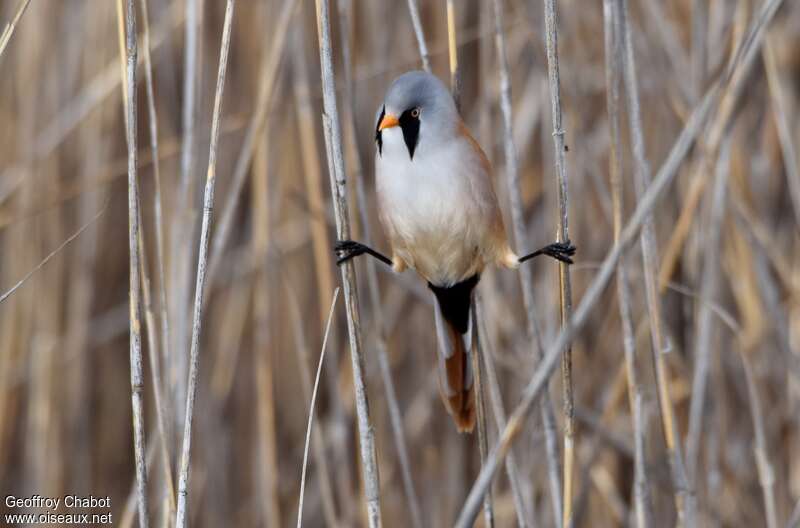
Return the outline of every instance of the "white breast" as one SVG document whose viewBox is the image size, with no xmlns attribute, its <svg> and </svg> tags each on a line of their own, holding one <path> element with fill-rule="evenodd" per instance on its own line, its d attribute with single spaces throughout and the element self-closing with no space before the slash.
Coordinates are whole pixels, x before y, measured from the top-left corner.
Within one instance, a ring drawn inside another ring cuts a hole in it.
<svg viewBox="0 0 800 528">
<path fill-rule="evenodd" d="M 380 217 L 395 253 L 430 282 L 437 285 L 447 285 L 455 283 L 481 271 L 485 263 L 485 251 L 493 248 L 490 234 L 493 217 L 498 212 L 489 177 L 477 159 L 477 155 L 467 141 L 455 140 L 439 145 L 432 153 L 419 148 L 411 160 L 400 127 L 382 131 L 383 153 L 376 156 L 376 184 L 380 210 Z"/>
</svg>

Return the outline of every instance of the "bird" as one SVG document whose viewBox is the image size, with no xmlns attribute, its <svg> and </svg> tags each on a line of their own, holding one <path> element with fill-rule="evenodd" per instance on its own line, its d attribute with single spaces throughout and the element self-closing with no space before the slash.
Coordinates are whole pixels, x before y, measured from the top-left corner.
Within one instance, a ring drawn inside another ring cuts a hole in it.
<svg viewBox="0 0 800 528">
<path fill-rule="evenodd" d="M 449 90 L 435 75 L 422 71 L 410 71 L 399 76 L 391 83 L 375 116 L 375 183 L 379 219 L 391 249 L 390 258 L 361 242 L 340 239 L 335 246 L 337 265 L 364 254 L 374 257 L 399 273 L 411 268 L 426 282 L 433 296 L 439 387 L 442 399 L 459 432 L 472 432 L 476 413 L 474 381 L 471 362 L 474 316 L 472 305 L 473 293 L 483 271 L 490 266 L 514 268 L 538 255 L 547 255 L 570 265 L 576 249 L 569 240 L 552 243 L 520 258 L 512 249 L 507 236 L 498 200 L 492 184 L 492 166 L 465 124 Z"/>
</svg>

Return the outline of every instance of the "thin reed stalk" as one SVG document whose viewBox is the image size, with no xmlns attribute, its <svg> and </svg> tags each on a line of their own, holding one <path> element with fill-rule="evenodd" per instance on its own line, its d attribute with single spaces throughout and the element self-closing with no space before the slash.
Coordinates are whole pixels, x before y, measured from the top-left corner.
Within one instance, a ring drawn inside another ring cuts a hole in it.
<svg viewBox="0 0 800 528">
<path fill-rule="evenodd" d="M 182 404 L 187 395 L 186 378 L 184 373 L 188 371 L 189 329 L 188 308 L 190 304 L 191 260 L 193 254 L 194 210 L 195 127 L 197 112 L 196 96 L 198 81 L 199 0 L 185 0 L 184 5 L 185 20 L 184 35 L 184 53 L 181 121 L 180 175 L 175 210 L 172 216 L 170 251 L 170 293 L 172 313 L 172 354 L 170 364 L 170 379 L 173 390 L 174 420 L 178 429 L 185 420 Z"/>
<path fill-rule="evenodd" d="M 640 528 L 653 526 L 653 513 L 650 498 L 650 491 L 651 487 L 646 469 L 645 446 L 645 433 L 648 427 L 644 406 L 642 392 L 635 392 L 634 397 L 633 415 L 634 433 L 634 490 L 635 512 L 637 524 Z"/>
<path fill-rule="evenodd" d="M 137 483 L 139 527 L 145 528 L 149 527 L 147 497 L 147 470 L 145 460 L 145 441 L 143 407 L 144 385 L 141 347 L 140 288 L 140 257 L 138 244 L 140 232 L 139 194 L 137 176 L 137 101 L 136 86 L 137 46 L 136 13 L 133 0 L 127 0 L 125 16 L 126 24 L 126 96 L 126 135 L 128 151 L 128 208 L 129 240 L 129 299 L 131 390 L 133 421 L 134 447 Z"/>
<path fill-rule="evenodd" d="M 621 231 L 624 212 L 623 208 L 622 151 L 620 101 L 622 50 L 619 20 L 617 4 L 611 0 L 603 0 L 604 22 L 606 83 L 606 95 L 610 137 L 609 160 L 609 169 L 612 198 L 614 241 L 618 244 Z M 616 273 L 617 293 L 619 303 L 625 366 L 631 417 L 636 445 L 644 444 L 645 432 L 642 427 L 641 418 L 641 405 L 642 391 L 638 379 L 636 360 L 636 345 L 631 304 L 630 286 L 627 273 L 626 259 L 624 255 L 620 258 Z M 643 452 L 636 448 L 634 497 L 637 525 L 641 528 L 652 525 L 652 516 L 648 506 L 648 485 Z"/>
<path fill-rule="evenodd" d="M 133 482 L 131 483 L 130 490 L 126 497 L 125 503 L 120 517 L 118 523 L 119 528 L 131 528 L 136 517 L 138 492 L 137 480 L 134 476 Z M 155 459 L 156 453 L 155 444 L 151 443 L 147 449 L 146 458 L 146 466 L 149 472 Z M 152 431 L 153 435 L 156 432 Z"/>
<path fill-rule="evenodd" d="M 347 316 L 360 446 L 360 450 L 368 523 L 371 528 L 381 526 L 380 491 L 375 446 L 374 432 L 371 424 L 366 386 L 359 308 L 354 266 L 351 260 L 341 266 L 341 271 Z M 327 0 L 316 0 L 316 12 L 324 110 L 323 121 L 332 197 L 338 240 L 350 240 L 350 225 L 346 194 L 346 182 L 339 116 L 337 106 L 330 31 L 329 8 Z"/>
<path fill-rule="evenodd" d="M 690 493 L 687 485 L 680 443 L 676 440 L 680 437 L 673 411 L 669 378 L 664 353 L 666 345 L 663 335 L 661 311 L 661 302 L 658 295 L 656 279 L 658 275 L 658 255 L 652 214 L 647 214 L 640 236 L 642 252 L 642 262 L 646 292 L 647 308 L 650 324 L 651 345 L 655 368 L 655 379 L 663 426 L 663 432 L 669 455 L 676 495 L 675 500 L 679 516 L 689 526 L 693 526 L 693 512 L 685 512 Z M 622 69 L 628 108 L 629 126 L 631 133 L 632 149 L 635 163 L 634 184 L 637 201 L 641 200 L 651 181 L 650 168 L 646 155 L 639 98 L 635 59 L 630 27 L 628 21 L 627 0 L 617 0 L 617 12 L 619 35 L 622 45 Z"/>
<path fill-rule="evenodd" d="M 796 142 L 793 138 L 791 126 L 788 117 L 789 113 L 787 101 L 776 60 L 775 46 L 778 39 L 777 35 L 767 35 L 762 53 L 766 71 L 769 90 L 772 101 L 771 106 L 773 117 L 776 122 L 789 192 L 798 226 L 800 226 L 800 174 L 795 146 Z"/>
<path fill-rule="evenodd" d="M 291 318 L 296 348 L 298 352 L 298 363 L 304 399 L 313 400 L 316 387 L 312 379 L 309 365 L 311 358 L 303 326 L 303 321 L 296 293 L 287 280 L 286 287 L 289 311 Z M 322 432 L 317 428 L 311 433 L 311 446 L 314 452 L 315 461 L 318 466 L 320 494 L 323 514 L 326 524 L 330 526 L 337 526 L 341 523 L 337 518 L 335 508 L 335 501 L 331 476 Z M 331 307 L 334 303 L 333 296 L 331 296 Z M 338 286 L 334 293 L 338 294 Z M 327 328 L 327 319 L 324 327 Z"/>
<path fill-rule="evenodd" d="M 285 0 L 275 22 L 274 32 L 262 61 L 258 92 L 253 116 L 249 122 L 231 180 L 231 184 L 221 215 L 217 232 L 212 244 L 208 274 L 209 282 L 213 283 L 227 243 L 236 214 L 238 201 L 254 155 L 257 140 L 261 137 L 267 123 L 269 103 L 274 91 L 288 31 L 291 26 L 291 19 L 295 8 L 298 4 L 297 0 Z"/>
<path fill-rule="evenodd" d="M 558 24 L 555 0 L 544 0 L 547 63 L 553 133 L 554 154 L 559 211 L 557 233 L 558 241 L 569 242 L 568 213 L 568 187 L 565 156 L 566 147 L 564 140 L 565 131 L 562 126 L 558 53 Z M 562 357 L 562 375 L 564 432 L 563 475 L 563 505 L 562 526 L 571 527 L 572 519 L 573 484 L 575 454 L 574 449 L 574 403 L 572 373 L 572 353 L 571 346 L 567 346 Z M 561 325 L 564 326 L 572 314 L 572 292 L 569 268 L 568 264 L 562 262 L 558 263 L 559 271 Z"/>
<path fill-rule="evenodd" d="M 123 94 L 126 88 L 124 78 L 119 75 L 120 63 L 118 59 L 113 60 L 88 82 L 80 94 L 63 106 L 55 117 L 51 119 L 34 140 L 33 147 L 34 156 L 38 159 L 44 159 L 51 155 L 65 140 L 71 132 L 85 120 L 91 111 L 97 107 L 122 84 Z M 151 41 L 151 48 L 156 49 L 163 45 L 173 29 L 179 26 L 183 19 L 183 13 L 176 9 L 172 9 L 169 16 L 155 27 Z M 144 55 L 139 55 L 140 61 Z"/>
<path fill-rule="evenodd" d="M 157 419 L 157 430 L 161 441 L 159 442 L 163 465 L 164 484 L 166 493 L 166 508 L 172 517 L 175 513 L 175 491 L 172 474 L 171 459 L 169 455 L 169 431 L 166 420 L 166 410 L 164 398 L 162 394 L 163 382 L 161 374 L 161 359 L 159 351 L 158 330 L 152 305 L 149 275 L 147 269 L 147 255 L 142 234 L 140 229 L 138 241 L 140 256 L 140 267 L 141 285 L 143 306 L 147 331 L 148 351 L 148 359 L 150 363 L 153 379 L 153 390 Z M 139 222 L 141 227 L 142 222 L 140 217 Z"/>
<path fill-rule="evenodd" d="M 694 368 L 692 382 L 692 395 L 689 414 L 689 423 L 686 442 L 686 460 L 689 482 L 693 487 L 697 486 L 697 478 L 700 472 L 699 467 L 700 439 L 704 422 L 706 386 L 712 356 L 713 318 L 709 302 L 716 302 L 719 288 L 719 273 L 721 245 L 721 232 L 725 211 L 726 191 L 728 176 L 730 169 L 730 138 L 723 142 L 714 177 L 713 192 L 709 198 L 710 202 L 708 226 L 703 245 L 703 264 L 700 297 L 707 302 L 700 305 L 697 321 L 697 331 L 694 343 Z"/>
<path fill-rule="evenodd" d="M 269 526 L 281 526 L 281 513 L 279 491 L 278 455 L 278 435 L 276 425 L 276 395 L 274 379 L 276 353 L 268 346 L 274 338 L 272 300 L 278 298 L 271 286 L 270 281 L 275 275 L 264 264 L 268 262 L 268 253 L 274 234 L 272 207 L 274 195 L 270 192 L 269 145 L 266 140 L 261 140 L 253 161 L 251 201 L 253 228 L 251 238 L 253 266 L 258 270 L 253 290 L 253 323 L 256 329 L 253 336 L 254 348 L 257 356 L 255 376 L 258 395 L 257 410 L 260 441 L 257 449 L 262 467 L 257 476 L 262 486 L 262 496 L 267 497 L 260 504 L 262 522 Z"/>
<path fill-rule="evenodd" d="M 149 133 L 154 183 L 154 194 L 153 203 L 156 245 L 156 259 L 158 278 L 161 339 L 161 351 L 164 358 L 170 357 L 169 350 L 169 331 L 168 308 L 166 290 L 166 278 L 164 262 L 164 233 L 162 203 L 162 192 L 158 140 L 158 126 L 155 102 L 154 82 L 151 53 L 151 45 L 148 4 L 148 0 L 141 0 L 143 25 L 143 31 L 142 35 L 147 107 L 149 124 Z M 168 442 L 172 438 L 171 434 L 164 440 Z"/>
<path fill-rule="evenodd" d="M 417 0 L 408 0 L 408 6 L 416 39 L 418 44 L 423 68 L 426 72 L 431 72 L 430 60 L 423 28 L 420 18 L 419 8 Z"/>
<path fill-rule="evenodd" d="M 397 451 L 405 495 L 408 503 L 412 526 L 419 528 L 423 527 L 422 514 L 412 474 L 411 465 L 405 434 L 403 430 L 403 419 L 390 367 L 388 346 L 386 340 L 387 326 L 381 301 L 375 259 L 367 259 L 366 264 L 370 304 L 376 329 L 376 341 L 375 345 L 381 379 L 385 392 L 393 438 Z M 355 111 L 356 105 L 353 83 L 353 71 L 351 59 L 351 51 L 348 38 L 351 19 L 343 2 L 339 1 L 339 19 L 342 26 L 341 39 L 343 53 L 344 81 L 343 91 L 344 95 L 345 132 L 352 149 L 352 172 L 356 187 L 356 201 L 363 238 L 366 244 L 371 244 L 372 238 L 368 215 L 368 206 L 366 197 L 364 172 L 357 146 Z"/>
<path fill-rule="evenodd" d="M 504 147 L 507 185 L 511 208 L 511 214 L 514 237 L 517 245 L 522 245 L 526 239 L 525 226 L 518 167 L 517 153 L 513 138 L 511 95 L 511 84 L 504 32 L 504 17 L 502 3 L 498 0 L 493 0 L 495 37 L 499 65 L 500 85 L 500 104 L 504 128 Z M 555 418 L 549 396 L 545 391 L 540 404 L 542 421 L 546 439 L 546 449 L 550 494 L 553 507 L 553 519 L 560 519 L 562 515 L 561 482 L 559 475 L 558 445 Z M 530 266 L 520 266 L 518 271 L 522 288 L 523 302 L 525 308 L 527 335 L 538 361 L 543 359 L 543 347 L 536 317 L 536 309 L 533 294 L 533 282 Z"/>
<path fill-rule="evenodd" d="M 321 350 L 310 402 L 308 422 L 305 439 L 301 477 L 297 522 L 297 528 L 302 528 L 302 517 L 308 455 L 314 415 L 314 411 L 317 393 L 321 376 L 323 363 L 335 307 L 341 289 L 337 287 L 334 292 L 327 321 L 325 328 L 322 346 Z"/>
<path fill-rule="evenodd" d="M 475 394 L 475 411 L 478 430 L 478 449 L 481 459 L 481 466 L 485 465 L 489 450 L 489 430 L 486 425 L 486 395 L 483 383 L 483 374 L 481 364 L 481 358 L 483 352 L 478 334 L 478 324 L 475 316 L 476 308 L 476 303 L 473 298 L 472 305 L 472 349 L 469 353 L 472 357 L 472 369 Z M 492 492 L 491 487 L 483 497 L 483 524 L 488 528 L 494 528 L 494 507 L 492 503 Z"/>
<path fill-rule="evenodd" d="M 461 106 L 461 78 L 458 58 L 456 16 L 453 0 L 447 0 L 446 4 L 447 14 L 447 23 L 450 81 L 451 92 L 457 107 L 460 112 Z"/>
<path fill-rule="evenodd" d="M 146 264 L 147 260 L 143 238 L 140 232 L 139 241 L 141 257 L 141 271 L 143 296 L 148 336 L 148 356 L 153 376 L 153 392 L 156 404 L 157 428 L 159 433 L 166 495 L 166 509 L 170 517 L 174 517 L 176 508 L 175 491 L 172 470 L 172 459 L 170 455 L 172 436 L 166 401 L 162 392 L 165 387 L 161 373 L 161 365 L 162 357 L 169 357 L 169 339 L 163 251 L 163 228 L 161 198 L 161 183 L 158 154 L 158 134 L 150 44 L 150 36 L 147 0 L 142 0 L 143 36 L 143 49 L 150 144 L 153 163 L 155 192 L 154 197 L 154 214 L 156 237 L 156 259 L 159 289 L 160 321 L 156 323 L 150 295 L 150 282 Z M 157 337 L 160 328 L 161 342 Z"/>
<path fill-rule="evenodd" d="M 31 1 L 32 0 L 20 0 L 13 19 L 7 24 L 0 36 L 0 60 L 22 16 L 27 9 Z"/>
<path fill-rule="evenodd" d="M 691 92 L 695 98 L 702 94 L 706 74 L 708 58 L 707 48 L 708 22 L 708 2 L 701 0 L 692 0 L 691 5 Z"/>
<path fill-rule="evenodd" d="M 293 35 L 293 88 L 302 162 L 308 207 L 311 212 L 309 220 L 317 286 L 319 297 L 317 304 L 320 328 L 324 326 L 326 315 L 325 311 L 330 302 L 336 279 L 332 263 L 328 216 L 324 214 L 327 209 L 324 192 L 326 186 L 323 179 L 318 138 L 319 120 L 314 108 L 308 68 L 307 31 L 303 24 L 299 24 Z M 334 384 L 328 384 L 328 399 L 331 404 L 332 430 L 347 431 L 351 424 L 351 414 L 346 408 L 347 403 L 339 395 L 339 388 Z M 357 500 L 351 485 L 354 479 L 351 464 L 339 464 L 335 473 L 336 489 L 343 504 L 354 504 Z M 352 450 L 353 435 L 349 434 L 331 435 L 329 439 L 332 443 L 334 460 L 343 460 Z M 341 366 L 338 339 L 333 339 L 328 350 L 327 373 L 329 378 L 334 379 Z M 343 53 L 345 64 L 345 78 L 348 79 L 347 54 Z M 326 493 L 323 488 L 323 508 L 329 501 L 325 498 Z M 348 35 L 343 30 L 342 40 Z"/>
<path fill-rule="evenodd" d="M 10 288 L 0 295 L 0 305 L 10 297 L 53 258 L 61 252 L 65 248 L 75 240 L 87 229 L 98 220 L 106 210 L 108 204 L 106 203 L 101 210 L 97 212 L 91 220 L 82 226 L 46 256 L 34 267 L 30 270 L 18 281 Z"/>
<path fill-rule="evenodd" d="M 703 154 L 697 164 L 694 177 L 675 227 L 666 246 L 657 277 L 659 289 L 662 293 L 674 272 L 682 253 L 685 242 L 696 215 L 696 210 L 709 180 L 705 175 L 712 172 L 713 162 L 717 155 L 720 145 L 734 115 L 758 53 L 761 49 L 767 28 L 784 0 L 767 0 L 756 14 L 749 30 L 745 31 L 743 19 L 740 24 L 742 28 L 737 32 L 739 36 L 723 74 L 724 86 L 720 109 L 705 135 Z M 747 4 L 741 3 L 738 7 L 745 13 L 741 18 L 746 16 Z"/>
<path fill-rule="evenodd" d="M 771 464 L 766 438 L 763 413 L 754 372 L 746 351 L 740 345 L 738 348 L 744 372 L 748 395 L 748 400 L 752 417 L 755 441 L 753 447 L 759 481 L 762 491 L 764 503 L 766 524 L 767 528 L 777 528 L 778 524 L 777 517 L 777 509 L 775 493 L 775 484 L 776 480 L 775 473 Z M 790 521 L 789 526 L 796 526 L 797 522 Z"/>
<path fill-rule="evenodd" d="M 542 361 L 523 391 L 522 400 L 512 413 L 496 444 L 472 487 L 456 524 L 457 528 L 470 528 L 479 511 L 483 496 L 490 484 L 499 464 L 505 457 L 513 442 L 521 431 L 532 405 L 541 394 L 558 363 L 561 353 L 585 323 L 601 296 L 615 270 L 620 257 L 632 244 L 647 215 L 651 212 L 667 185 L 672 181 L 707 117 L 717 99 L 718 87 L 715 83 L 693 112 L 656 177 L 643 196 L 621 234 L 619 240 L 605 257 L 599 270 L 570 319 L 547 350 Z"/>
<path fill-rule="evenodd" d="M 720 317 L 713 295 L 716 284 L 708 286 L 704 283 L 699 299 L 703 304 L 700 309 L 712 312 L 725 324 L 729 327 L 739 342 L 735 347 L 741 360 L 745 376 L 745 381 L 754 434 L 754 443 L 753 448 L 759 484 L 761 486 L 764 504 L 766 527 L 773 528 L 778 526 L 777 504 L 775 494 L 775 473 L 771 463 L 765 429 L 764 418 L 755 375 L 750 357 L 754 351 L 753 347 L 760 343 L 744 338 L 747 334 L 729 315 Z M 724 210 L 730 171 L 731 139 L 724 143 L 720 162 L 715 176 L 711 215 L 711 243 L 715 242 L 714 238 L 718 238 L 721 234 L 714 234 L 713 230 L 722 229 L 715 223 L 721 223 Z M 715 263 L 719 273 L 719 257 L 706 255 Z M 734 194 L 732 201 L 736 208 L 740 208 L 741 205 Z M 796 526 L 790 521 L 787 526 Z M 715 282 L 719 279 L 713 278 L 710 282 Z"/>
<path fill-rule="evenodd" d="M 230 44 L 235 0 L 227 0 L 223 30 L 213 112 L 208 167 L 204 195 L 202 223 L 195 292 L 189 372 L 186 399 L 186 408 L 179 476 L 176 528 L 183 528 L 187 525 L 188 507 L 190 451 L 191 447 L 193 413 L 199 367 L 199 352 L 202 321 L 203 293 L 205 284 L 209 242 L 216 180 L 216 165 L 221 111 Z"/>
<path fill-rule="evenodd" d="M 478 296 L 475 300 L 474 314 L 477 327 L 479 353 L 483 360 L 483 365 L 486 373 L 485 384 L 488 388 L 495 422 L 498 432 L 505 426 L 507 417 L 503 403 L 502 396 L 485 325 L 485 320 L 482 300 Z M 532 519 L 533 515 L 526 506 L 528 502 L 523 497 L 518 466 L 513 452 L 510 451 L 506 458 L 505 465 L 512 493 L 512 498 L 516 511 L 518 527 L 525 527 L 529 525 L 528 519 Z"/>
</svg>

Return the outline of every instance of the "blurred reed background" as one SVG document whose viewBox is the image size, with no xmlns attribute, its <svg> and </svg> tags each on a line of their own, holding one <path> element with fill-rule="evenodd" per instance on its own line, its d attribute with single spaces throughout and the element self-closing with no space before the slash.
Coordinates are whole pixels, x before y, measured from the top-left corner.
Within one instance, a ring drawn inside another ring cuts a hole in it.
<svg viewBox="0 0 800 528">
<path fill-rule="evenodd" d="M 615 241 L 615 219 L 624 223 L 638 203 L 633 174 L 647 162 L 655 176 L 706 90 L 722 78 L 722 92 L 653 212 L 654 243 L 644 266 L 638 241 L 624 258 L 627 288 L 606 287 L 572 344 L 576 430 L 573 515 L 575 526 L 674 525 L 684 507 L 698 526 L 797 526 L 800 521 L 800 177 L 798 173 L 800 4 L 785 1 L 751 45 L 749 58 L 736 56 L 768 2 L 744 0 L 631 1 L 627 18 L 641 109 L 641 129 L 631 125 L 619 2 L 558 1 L 558 46 L 571 238 L 580 250 L 570 271 L 576 307 Z M 129 356 L 127 151 L 123 97 L 125 81 L 124 3 L 111 0 L 1 0 L 0 25 L 17 20 L 0 42 L 0 289 L 6 292 L 33 270 L 37 271 L 0 304 L 0 495 L 110 495 L 116 526 L 137 523 Z M 234 12 L 216 166 L 216 192 L 205 293 L 189 490 L 190 526 L 290 526 L 296 522 L 304 444 L 313 379 L 338 276 L 332 249 L 335 235 L 323 125 L 316 12 L 313 3 L 294 0 L 238 0 Z M 226 2 L 216 0 L 137 0 L 138 181 L 141 207 L 143 396 L 150 524 L 164 527 L 173 523 L 185 408 L 195 278 L 212 116 Z M 476 435 L 458 435 L 437 395 L 431 297 L 413 274 L 376 273 L 357 262 L 365 374 L 380 477 L 380 503 L 385 527 L 453 525 L 481 466 Z M 509 66 L 511 124 L 519 171 L 508 171 L 493 2 L 420 0 L 419 20 L 432 71 L 449 83 L 447 3 L 453 4 L 463 116 L 495 166 L 497 189 L 511 234 L 511 202 L 520 201 L 525 229 L 517 252 L 531 251 L 553 240 L 559 219 L 543 1 L 505 0 L 500 28 Z M 332 45 L 354 237 L 385 249 L 372 194 L 375 111 L 393 77 L 423 64 L 409 9 L 415 2 L 331 0 Z M 532 263 L 534 317 L 529 322 L 517 272 L 488 270 L 481 283 L 481 336 L 486 364 L 489 447 L 498 441 L 499 402 L 509 414 L 560 328 L 559 268 L 551 260 Z M 304 526 L 366 526 L 345 310 L 338 302 L 321 373 L 303 510 Z M 548 468 L 563 431 L 560 376 L 553 376 L 543 411 L 532 412 L 513 447 L 513 464 L 498 471 L 491 500 L 496 526 L 554 526 L 561 515 Z M 676 444 L 670 447 L 661 409 L 673 407 Z M 557 428 L 549 439 L 541 419 L 550 412 Z M 728 63 L 741 59 L 743 66 L 725 83 Z M 647 276 L 657 297 L 647 303 Z M 659 404 L 659 382 L 671 397 Z M 631 317 L 620 319 L 621 297 Z M 633 150 L 640 132 L 644 149 Z"/>
</svg>

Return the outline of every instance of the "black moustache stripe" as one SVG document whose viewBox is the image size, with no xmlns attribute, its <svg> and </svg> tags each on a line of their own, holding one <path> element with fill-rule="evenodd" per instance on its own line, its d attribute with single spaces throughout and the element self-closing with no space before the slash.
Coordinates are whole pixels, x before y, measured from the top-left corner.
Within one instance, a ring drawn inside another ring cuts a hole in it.
<svg viewBox="0 0 800 528">
<path fill-rule="evenodd" d="M 409 152 L 409 156 L 413 160 L 414 153 L 419 139 L 419 134 L 420 122 L 418 117 L 413 117 L 412 114 L 413 109 L 409 109 L 402 113 L 399 119 L 400 126 L 402 130 L 405 143 Z"/>
<path fill-rule="evenodd" d="M 414 153 L 419 140 L 419 135 L 420 123 L 419 118 L 412 115 L 414 107 L 403 112 L 398 120 L 403 134 L 404 141 L 408 150 L 410 158 L 413 160 Z M 385 115 L 385 104 L 378 118 L 375 131 L 375 139 L 379 155 L 382 155 L 382 148 L 383 144 L 382 137 L 382 132 L 380 129 L 380 125 Z"/>
<path fill-rule="evenodd" d="M 375 139 L 378 149 L 379 155 L 382 155 L 382 133 L 379 128 L 382 121 L 385 115 L 385 104 L 378 118 L 376 125 Z"/>
</svg>

